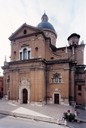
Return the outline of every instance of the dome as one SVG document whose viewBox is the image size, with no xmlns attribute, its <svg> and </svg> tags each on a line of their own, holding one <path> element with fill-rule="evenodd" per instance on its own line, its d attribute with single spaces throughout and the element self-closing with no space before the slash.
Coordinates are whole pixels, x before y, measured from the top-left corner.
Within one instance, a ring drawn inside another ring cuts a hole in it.
<svg viewBox="0 0 86 128">
<path fill-rule="evenodd" d="M 48 16 L 44 13 L 41 19 L 41 23 L 40 23 L 36 26 L 41 29 L 48 29 L 56 33 L 56 32 L 52 24 L 48 22 Z"/>
</svg>

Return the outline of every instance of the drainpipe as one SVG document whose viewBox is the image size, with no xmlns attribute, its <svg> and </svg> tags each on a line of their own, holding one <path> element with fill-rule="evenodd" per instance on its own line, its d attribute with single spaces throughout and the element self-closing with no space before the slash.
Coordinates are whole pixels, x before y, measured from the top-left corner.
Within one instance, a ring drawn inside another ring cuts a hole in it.
<svg viewBox="0 0 86 128">
<path fill-rule="evenodd" d="M 46 91 L 45 89 L 45 96 L 46 94 L 45 98 L 46 103 L 47 105 L 47 66 L 46 64 L 45 73 L 45 87 Z"/>
<path fill-rule="evenodd" d="M 71 104 L 71 67 L 69 63 L 69 104 Z"/>
</svg>

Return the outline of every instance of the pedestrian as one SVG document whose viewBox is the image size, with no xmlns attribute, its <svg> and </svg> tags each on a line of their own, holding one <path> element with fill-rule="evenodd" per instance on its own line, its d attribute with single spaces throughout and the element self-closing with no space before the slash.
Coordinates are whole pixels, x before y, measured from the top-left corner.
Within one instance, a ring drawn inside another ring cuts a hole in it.
<svg viewBox="0 0 86 128">
<path fill-rule="evenodd" d="M 77 122 L 77 111 L 76 110 L 74 111 L 75 119 Z"/>
<path fill-rule="evenodd" d="M 67 112 L 68 121 L 70 121 L 70 114 L 71 114 L 69 109 Z"/>
<path fill-rule="evenodd" d="M 67 113 L 68 116 L 70 116 L 70 110 L 68 110 Z"/>
<path fill-rule="evenodd" d="M 75 109 L 74 114 L 76 118 L 77 116 L 77 111 Z"/>
</svg>

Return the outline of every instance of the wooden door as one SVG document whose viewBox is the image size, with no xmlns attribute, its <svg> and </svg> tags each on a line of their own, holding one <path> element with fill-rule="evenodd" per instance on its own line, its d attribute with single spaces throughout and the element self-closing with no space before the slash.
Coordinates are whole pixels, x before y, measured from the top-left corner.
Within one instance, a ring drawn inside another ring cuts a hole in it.
<svg viewBox="0 0 86 128">
<path fill-rule="evenodd" d="M 23 89 L 23 103 L 27 104 L 28 98 L 28 93 L 27 89 Z"/>
<path fill-rule="evenodd" d="M 55 104 L 59 104 L 59 94 L 54 94 L 54 102 Z"/>
</svg>

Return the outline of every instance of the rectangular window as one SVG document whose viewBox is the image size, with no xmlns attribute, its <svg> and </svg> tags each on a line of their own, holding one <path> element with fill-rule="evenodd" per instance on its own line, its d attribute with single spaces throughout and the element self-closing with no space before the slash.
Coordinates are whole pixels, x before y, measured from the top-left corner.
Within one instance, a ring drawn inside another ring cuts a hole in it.
<svg viewBox="0 0 86 128">
<path fill-rule="evenodd" d="M 59 81 L 58 82 L 58 77 L 55 77 L 55 82 L 58 83 Z"/>
<path fill-rule="evenodd" d="M 79 96 L 81 96 L 81 93 L 78 93 Z"/>
<path fill-rule="evenodd" d="M 81 85 L 78 85 L 78 90 L 81 91 L 82 90 Z"/>
<path fill-rule="evenodd" d="M 30 59 L 30 51 L 28 51 L 28 59 Z"/>
<path fill-rule="evenodd" d="M 52 79 L 52 83 L 62 83 L 62 78 L 54 77 L 56 78 L 50 78 Z"/>
<path fill-rule="evenodd" d="M 26 60 L 27 58 L 27 49 L 25 47 L 23 50 L 23 60 Z"/>
<path fill-rule="evenodd" d="M 20 52 L 20 60 L 22 60 L 22 52 Z"/>
<path fill-rule="evenodd" d="M 59 77 L 59 83 L 63 82 L 62 81 L 61 77 L 60 79 Z"/>
</svg>

